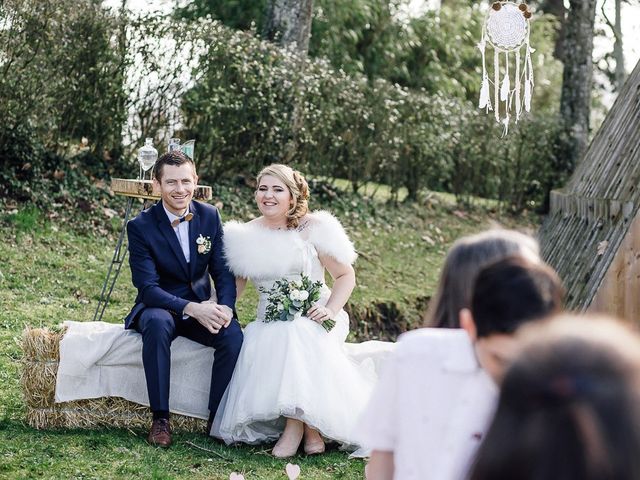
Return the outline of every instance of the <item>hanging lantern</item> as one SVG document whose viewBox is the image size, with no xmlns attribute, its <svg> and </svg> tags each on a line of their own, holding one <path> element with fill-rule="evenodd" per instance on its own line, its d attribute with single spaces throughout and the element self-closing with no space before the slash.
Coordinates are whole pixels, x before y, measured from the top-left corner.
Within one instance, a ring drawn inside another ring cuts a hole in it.
<svg viewBox="0 0 640 480">
<path fill-rule="evenodd" d="M 531 13 L 525 3 L 518 4 L 508 1 L 501 1 L 493 3 L 486 16 L 483 29 L 481 41 L 477 45 L 481 53 L 482 59 L 482 82 L 480 91 L 479 108 L 485 109 L 487 113 L 493 109 L 496 121 L 504 125 L 503 136 L 507 134 L 511 112 L 515 112 L 515 122 L 517 123 L 523 110 L 530 112 L 531 98 L 534 84 L 531 55 L 535 50 L 531 48 L 529 42 Z M 486 64 L 486 48 L 487 44 L 492 47 L 494 52 L 493 71 L 493 82 L 490 79 Z M 515 57 L 514 66 L 513 83 L 510 77 L 510 56 Z M 500 78 L 500 66 L 501 56 L 504 63 L 502 80 Z M 491 82 L 493 86 L 493 103 L 491 99 Z M 523 62 L 521 52 L 523 48 L 525 53 Z"/>
</svg>

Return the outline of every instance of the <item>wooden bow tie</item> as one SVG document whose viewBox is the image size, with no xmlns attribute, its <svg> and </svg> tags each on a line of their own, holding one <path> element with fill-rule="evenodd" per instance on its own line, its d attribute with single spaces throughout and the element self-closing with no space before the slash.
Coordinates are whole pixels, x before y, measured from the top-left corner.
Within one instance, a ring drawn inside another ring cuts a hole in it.
<svg viewBox="0 0 640 480">
<path fill-rule="evenodd" d="M 191 221 L 194 215 L 190 212 L 188 212 L 188 213 L 181 217 L 176 219 L 171 222 L 171 227 L 176 228 L 181 222 L 186 221 Z"/>
</svg>

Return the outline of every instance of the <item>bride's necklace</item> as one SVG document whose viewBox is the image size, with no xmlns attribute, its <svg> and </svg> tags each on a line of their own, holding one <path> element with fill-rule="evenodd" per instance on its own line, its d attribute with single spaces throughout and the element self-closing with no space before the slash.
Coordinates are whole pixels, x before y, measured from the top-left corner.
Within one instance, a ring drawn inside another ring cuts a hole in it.
<svg viewBox="0 0 640 480">
<path fill-rule="evenodd" d="M 307 219 L 296 227 L 292 228 L 286 227 L 288 226 L 271 226 L 265 222 L 264 224 L 263 222 L 264 227 L 270 230 L 277 231 L 295 231 L 300 232 L 304 230 L 308 225 L 309 224 L 309 220 Z"/>
<path fill-rule="evenodd" d="M 289 229 L 285 226 L 272 226 L 266 223 L 262 225 L 269 230 L 278 231 L 285 231 Z"/>
</svg>

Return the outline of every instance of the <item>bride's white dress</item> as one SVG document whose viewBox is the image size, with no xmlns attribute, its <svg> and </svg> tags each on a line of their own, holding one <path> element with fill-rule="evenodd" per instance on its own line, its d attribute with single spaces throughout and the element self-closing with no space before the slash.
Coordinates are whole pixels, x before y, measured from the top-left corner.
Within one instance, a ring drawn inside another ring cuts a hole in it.
<svg viewBox="0 0 640 480">
<path fill-rule="evenodd" d="M 242 349 L 232 378 L 215 419 L 212 434 L 230 443 L 241 442 L 253 444 L 277 440 L 284 429 L 285 417 L 297 418 L 316 429 L 327 439 L 336 441 L 346 448 L 356 448 L 352 431 L 369 398 L 377 377 L 376 370 L 393 345 L 387 342 L 366 342 L 359 344 L 344 344 L 350 327 L 348 316 L 342 309 L 334 318 L 336 325 L 329 333 L 319 324 L 303 316 L 292 321 L 263 322 L 268 296 L 261 292 L 255 320 L 246 325 Z M 356 258 L 355 250 L 339 222 L 328 212 L 319 211 L 309 215 L 309 222 L 298 230 L 274 231 L 253 223 L 228 222 L 225 228 L 224 240 L 227 262 L 235 275 L 251 280 L 258 289 L 270 289 L 275 281 L 282 278 L 297 279 L 304 273 L 315 281 L 325 281 L 324 269 L 317 254 L 330 256 L 342 263 L 353 263 Z M 323 285 L 320 303 L 326 303 L 331 293 L 328 287 Z"/>
</svg>

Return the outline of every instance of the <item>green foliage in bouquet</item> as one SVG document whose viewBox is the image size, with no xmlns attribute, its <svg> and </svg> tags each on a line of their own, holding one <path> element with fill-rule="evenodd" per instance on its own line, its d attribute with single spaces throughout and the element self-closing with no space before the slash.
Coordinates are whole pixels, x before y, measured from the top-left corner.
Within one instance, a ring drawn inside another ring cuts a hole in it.
<svg viewBox="0 0 640 480">
<path fill-rule="evenodd" d="M 260 288 L 260 292 L 268 294 L 268 303 L 266 310 L 264 321 L 268 323 L 274 321 L 292 321 L 301 316 L 306 314 L 309 309 L 319 300 L 322 282 L 318 281 L 313 282 L 307 275 L 301 275 L 300 281 L 290 280 L 285 278 L 275 281 L 271 289 Z M 336 324 L 331 320 L 326 320 L 322 325 L 328 331 Z"/>
</svg>

